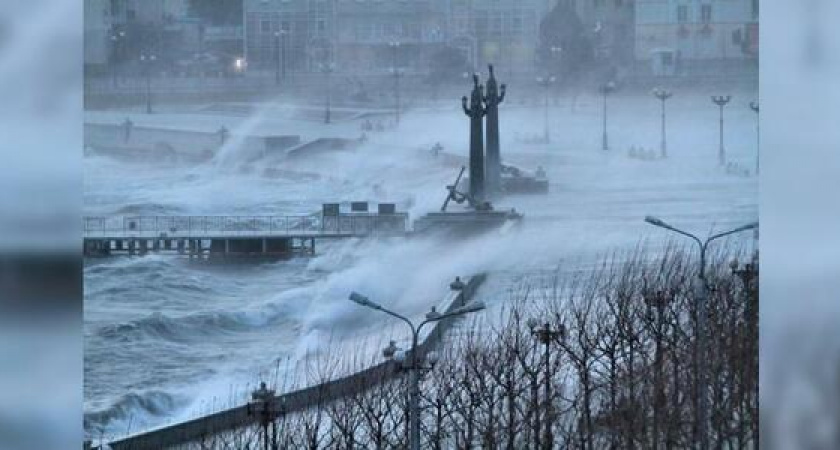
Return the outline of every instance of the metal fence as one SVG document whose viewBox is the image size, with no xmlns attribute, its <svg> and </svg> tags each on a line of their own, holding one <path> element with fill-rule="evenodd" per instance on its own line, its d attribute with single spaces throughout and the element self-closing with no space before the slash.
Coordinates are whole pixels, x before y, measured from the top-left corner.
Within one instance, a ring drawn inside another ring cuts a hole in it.
<svg viewBox="0 0 840 450">
<path fill-rule="evenodd" d="M 406 213 L 384 214 L 362 213 L 364 214 L 342 214 L 335 216 L 307 215 L 293 216 L 143 216 L 121 217 L 84 217 L 83 230 L 84 237 L 93 238 L 182 238 L 260 236 L 305 236 L 314 235 L 363 236 L 373 234 L 396 234 L 405 233 L 407 229 L 408 217 Z"/>
</svg>

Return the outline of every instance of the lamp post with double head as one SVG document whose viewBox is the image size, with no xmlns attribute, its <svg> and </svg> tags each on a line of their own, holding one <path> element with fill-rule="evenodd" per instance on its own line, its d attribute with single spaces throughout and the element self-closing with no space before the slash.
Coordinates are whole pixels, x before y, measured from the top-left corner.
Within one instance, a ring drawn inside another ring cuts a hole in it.
<svg viewBox="0 0 840 450">
<path fill-rule="evenodd" d="M 158 57 L 153 53 L 149 51 L 145 51 L 140 54 L 140 61 L 143 66 L 146 79 L 146 114 L 152 114 L 152 102 L 151 81 L 152 69 Z"/>
<path fill-rule="evenodd" d="M 276 419 L 285 413 L 285 405 L 282 400 L 275 396 L 275 390 L 268 389 L 265 382 L 261 382 L 259 388 L 251 393 L 252 400 L 246 405 L 246 413 L 250 416 L 254 415 L 258 417 L 258 421 L 263 431 L 263 450 L 278 449 L 277 436 L 277 426 Z M 269 445 L 269 424 L 272 428 L 271 446 Z"/>
<path fill-rule="evenodd" d="M 724 144 L 724 108 L 731 100 L 730 94 L 725 96 L 712 96 L 711 98 L 713 103 L 719 107 L 719 154 L 718 152 L 719 165 L 723 166 L 726 162 L 726 158 Z"/>
<path fill-rule="evenodd" d="M 429 355 L 431 360 L 420 355 L 418 346 L 420 333 L 425 325 L 442 320 L 475 312 L 485 309 L 485 305 L 480 302 L 473 302 L 442 314 L 433 309 L 426 315 L 425 319 L 416 326 L 411 320 L 372 301 L 366 296 L 354 292 L 348 297 L 351 301 L 365 307 L 382 312 L 398 319 L 407 324 L 411 332 L 411 347 L 407 355 L 392 342 L 383 353 L 386 358 L 393 359 L 401 364 L 401 368 L 409 372 L 409 399 L 408 403 L 409 411 L 409 450 L 420 450 L 420 372 L 429 367 L 424 364 L 424 359 L 433 364 L 436 358 Z"/>
<path fill-rule="evenodd" d="M 327 62 L 319 64 L 319 67 L 322 73 L 324 73 L 326 86 L 325 85 L 326 96 L 325 113 L 324 124 L 331 124 L 331 109 L 332 95 L 331 76 L 335 69 L 335 64 L 331 62 Z"/>
<path fill-rule="evenodd" d="M 111 61 L 112 83 L 114 88 L 116 88 L 118 84 L 118 66 L 123 52 L 121 51 L 123 44 L 122 44 L 126 36 L 126 32 L 122 30 L 112 30 L 112 31 L 109 37 L 111 42 Z"/>
<path fill-rule="evenodd" d="M 612 80 L 608 82 L 603 84 L 599 87 L 599 91 L 602 95 L 603 99 L 602 118 L 603 127 L 602 134 L 602 150 L 606 151 L 609 150 L 607 127 L 607 98 L 609 94 L 615 91 L 615 84 Z"/>
<path fill-rule="evenodd" d="M 666 159 L 667 155 L 666 126 L 666 101 L 672 96 L 671 92 L 657 87 L 653 92 L 654 96 L 661 101 L 661 157 Z"/>
<path fill-rule="evenodd" d="M 558 45 L 549 48 L 550 53 L 552 58 L 553 66 L 553 71 L 556 77 L 562 77 L 562 60 L 563 48 Z M 557 103 L 557 99 L 555 96 L 555 104 Z"/>
<path fill-rule="evenodd" d="M 541 325 L 535 320 L 530 320 L 528 323 L 531 333 L 544 347 L 543 363 L 545 367 L 544 404 L 545 424 L 543 442 L 543 448 L 549 450 L 553 448 L 553 431 L 552 427 L 553 419 L 553 409 L 551 385 L 552 375 L 550 361 L 550 350 L 551 344 L 555 344 L 562 343 L 566 337 L 566 329 L 562 324 L 554 329 L 548 322 Z"/>
<path fill-rule="evenodd" d="M 275 83 L 278 87 L 281 83 L 285 78 L 286 63 L 285 58 L 285 36 L 288 32 L 282 29 L 274 33 L 276 50 L 275 55 L 275 61 L 276 65 L 275 70 Z"/>
<path fill-rule="evenodd" d="M 403 75 L 404 71 L 399 66 L 399 50 L 402 44 L 398 41 L 393 41 L 388 44 L 392 51 L 392 66 L 390 71 L 394 78 L 395 111 L 395 120 L 398 126 L 400 122 L 401 111 L 401 100 L 400 79 Z"/>
<path fill-rule="evenodd" d="M 551 86 L 555 83 L 556 77 L 547 74 L 544 76 L 540 76 L 536 78 L 537 84 L 543 88 L 544 92 L 544 133 L 543 140 L 546 144 L 550 143 L 549 116 L 549 95 Z"/>
<path fill-rule="evenodd" d="M 756 116 L 756 156 L 755 171 L 756 175 L 759 175 L 760 146 L 760 121 L 759 112 L 760 106 L 758 101 L 754 101 L 750 103 L 750 108 L 755 112 Z"/>
<path fill-rule="evenodd" d="M 697 397 L 696 401 L 697 407 L 697 441 L 701 450 L 708 450 L 710 441 L 708 429 L 710 417 L 709 412 L 709 379 L 708 358 L 710 354 L 708 347 L 708 329 L 707 325 L 708 311 L 708 299 L 711 288 L 706 276 L 706 253 L 708 246 L 711 242 L 720 238 L 744 231 L 757 229 L 759 225 L 755 222 L 724 232 L 710 236 L 704 241 L 692 234 L 677 228 L 655 217 L 648 216 L 644 219 L 649 224 L 672 231 L 690 238 L 697 243 L 700 251 L 699 288 L 697 302 L 697 359 L 698 363 L 697 372 Z"/>
</svg>

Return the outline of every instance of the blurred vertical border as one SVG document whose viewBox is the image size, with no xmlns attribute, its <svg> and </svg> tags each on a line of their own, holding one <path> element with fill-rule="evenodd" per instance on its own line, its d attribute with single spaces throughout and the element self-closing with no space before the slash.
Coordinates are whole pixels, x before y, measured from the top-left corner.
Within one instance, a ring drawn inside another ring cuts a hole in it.
<svg viewBox="0 0 840 450">
<path fill-rule="evenodd" d="M 80 448 L 82 436 L 82 285 L 79 223 L 82 191 L 81 159 L 82 155 L 82 0 L 3 0 L 0 4 L 0 449 L 57 449 Z"/>
<path fill-rule="evenodd" d="M 761 179 L 760 219 L 761 223 L 761 404 L 762 448 L 799 449 L 840 448 L 840 35 L 840 2 L 836 0 L 762 0 L 760 17 Z"/>
</svg>

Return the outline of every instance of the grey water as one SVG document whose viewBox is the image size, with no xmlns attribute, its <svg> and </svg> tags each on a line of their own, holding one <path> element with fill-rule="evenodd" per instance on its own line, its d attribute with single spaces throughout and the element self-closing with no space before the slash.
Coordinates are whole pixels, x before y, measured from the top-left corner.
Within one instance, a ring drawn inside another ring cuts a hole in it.
<svg viewBox="0 0 840 450">
<path fill-rule="evenodd" d="M 526 216 L 522 228 L 454 242 L 400 238 L 385 240 L 320 243 L 316 257 L 240 265 L 209 265 L 163 256 L 90 260 L 85 263 L 84 368 L 85 430 L 92 438 L 116 436 L 174 422 L 243 402 L 259 380 L 276 378 L 283 367 L 341 341 L 360 336 L 390 337 L 396 330 L 387 318 L 361 312 L 345 299 L 354 289 L 412 316 L 419 316 L 441 298 L 453 276 L 486 271 L 491 275 L 478 296 L 492 306 L 504 303 L 510 289 L 561 264 L 583 266 L 617 250 L 630 250 L 643 241 L 654 247 L 671 238 L 643 224 L 645 214 L 658 215 L 699 233 L 757 220 L 757 179 L 728 175 L 715 166 L 714 127 L 698 127 L 698 117 L 705 119 L 706 107 L 674 115 L 670 159 L 651 162 L 627 158 L 626 147 L 637 141 L 657 142 L 655 134 L 637 131 L 646 127 L 656 130 L 656 114 L 647 122 L 636 117 L 650 100 L 629 98 L 613 112 L 618 125 L 613 132 L 614 152 L 598 151 L 598 131 L 586 124 L 597 121 L 597 109 L 583 101 L 576 112 L 554 112 L 557 123 L 572 124 L 555 131 L 556 143 L 548 146 L 519 145 L 513 137 L 516 130 L 540 131 L 539 115 L 524 109 L 507 109 L 502 128 L 505 161 L 532 168 L 542 164 L 552 182 L 549 195 L 505 197 L 496 206 L 514 207 Z M 408 115 L 399 134 L 383 134 L 353 153 L 320 155 L 284 165 L 284 175 L 266 176 L 259 166 L 237 163 L 235 148 L 226 151 L 223 165 L 216 161 L 191 167 L 130 163 L 99 156 L 85 159 L 85 215 L 261 215 L 310 214 L 319 210 L 322 202 L 359 200 L 396 202 L 414 218 L 439 208 L 445 194 L 443 186 L 454 178 L 460 165 L 443 162 L 427 151 L 436 140 L 442 141 L 447 153 L 464 159 L 467 140 L 457 108 L 448 111 Z M 731 156 L 747 165 L 753 156 L 750 114 L 733 117 Z"/>
</svg>

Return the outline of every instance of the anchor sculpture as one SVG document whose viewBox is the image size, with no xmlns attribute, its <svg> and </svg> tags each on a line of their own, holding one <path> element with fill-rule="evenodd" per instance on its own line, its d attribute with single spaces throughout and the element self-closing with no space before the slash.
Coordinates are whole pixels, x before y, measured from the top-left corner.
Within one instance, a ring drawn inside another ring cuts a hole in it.
<svg viewBox="0 0 840 450">
<path fill-rule="evenodd" d="M 453 185 L 447 185 L 448 194 L 441 208 L 441 212 L 445 212 L 450 202 L 453 201 L 458 204 L 466 202 L 477 211 L 492 211 L 493 209 L 491 203 L 478 200 L 470 194 L 459 191 L 457 188 L 461 180 L 466 169 L 463 165 Z"/>
</svg>

